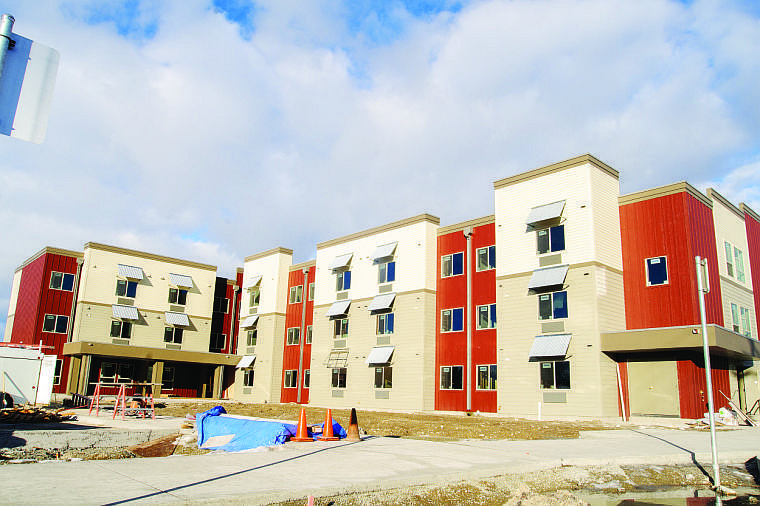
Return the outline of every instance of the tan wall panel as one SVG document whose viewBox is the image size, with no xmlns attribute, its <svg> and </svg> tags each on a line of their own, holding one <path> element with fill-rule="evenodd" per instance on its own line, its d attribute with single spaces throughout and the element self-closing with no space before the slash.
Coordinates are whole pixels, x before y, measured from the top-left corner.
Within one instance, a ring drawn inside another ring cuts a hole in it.
<svg viewBox="0 0 760 506">
<path fill-rule="evenodd" d="M 721 276 L 721 291 L 723 307 L 724 325 L 728 329 L 733 331 L 732 318 L 731 303 L 735 303 L 738 308 L 743 307 L 750 310 L 750 315 L 749 320 L 751 331 L 751 335 L 754 339 L 758 339 L 758 331 L 756 321 L 753 292 L 738 283 L 733 279 Z M 741 312 L 739 308 L 739 321 L 741 329 Z"/>
<path fill-rule="evenodd" d="M 628 362 L 628 378 L 631 415 L 664 415 L 679 416 L 678 380 L 676 363 L 671 361 L 663 361 L 659 362 Z"/>
<path fill-rule="evenodd" d="M 261 315 L 257 323 L 258 329 L 255 351 L 256 359 L 254 365 L 254 387 L 243 387 L 243 380 L 244 373 L 242 369 L 236 370 L 234 396 L 236 400 L 252 402 L 280 402 L 283 346 L 285 329 L 285 317 L 281 314 Z M 241 330 L 242 345 L 239 349 L 241 355 L 246 355 L 245 332 Z M 251 393 L 244 393 L 249 389 Z"/>
</svg>

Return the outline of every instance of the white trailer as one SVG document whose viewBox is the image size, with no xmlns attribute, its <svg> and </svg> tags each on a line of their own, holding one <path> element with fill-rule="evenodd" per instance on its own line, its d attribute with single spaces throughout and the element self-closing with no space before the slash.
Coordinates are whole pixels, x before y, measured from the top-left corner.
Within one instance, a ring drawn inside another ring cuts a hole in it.
<svg viewBox="0 0 760 506">
<path fill-rule="evenodd" d="M 51 399 L 57 357 L 53 355 L 46 355 L 38 348 L 0 346 L 0 391 L 2 395 L 0 404 L 4 406 L 8 395 L 12 398 L 14 404 L 48 404 Z"/>
</svg>

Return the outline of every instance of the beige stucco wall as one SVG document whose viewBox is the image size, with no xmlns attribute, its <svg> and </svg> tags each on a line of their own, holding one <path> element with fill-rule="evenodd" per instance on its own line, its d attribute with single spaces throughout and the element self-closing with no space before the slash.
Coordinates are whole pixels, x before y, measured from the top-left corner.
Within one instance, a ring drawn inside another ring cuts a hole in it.
<svg viewBox="0 0 760 506">
<path fill-rule="evenodd" d="M 12 330 L 18 296 L 20 285 L 22 270 L 19 269 L 15 272 L 13 277 L 8 312 L 4 334 L 4 342 L 9 342 L 11 337 Z"/>
</svg>

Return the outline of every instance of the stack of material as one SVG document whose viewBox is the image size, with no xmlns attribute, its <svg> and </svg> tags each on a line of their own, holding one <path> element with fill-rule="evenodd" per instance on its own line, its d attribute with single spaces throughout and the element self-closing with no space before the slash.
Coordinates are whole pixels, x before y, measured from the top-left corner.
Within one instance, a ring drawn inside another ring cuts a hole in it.
<svg viewBox="0 0 760 506">
<path fill-rule="evenodd" d="M 69 420 L 75 420 L 76 416 L 70 412 L 64 412 L 65 408 L 54 410 L 48 410 L 43 408 L 27 407 L 16 407 L 14 408 L 0 410 L 0 423 L 40 423 L 61 422 Z"/>
</svg>

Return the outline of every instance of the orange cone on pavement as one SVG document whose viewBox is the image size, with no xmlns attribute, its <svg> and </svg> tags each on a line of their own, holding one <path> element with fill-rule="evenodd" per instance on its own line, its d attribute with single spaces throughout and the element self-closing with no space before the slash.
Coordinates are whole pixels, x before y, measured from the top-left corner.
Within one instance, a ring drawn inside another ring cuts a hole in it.
<svg viewBox="0 0 760 506">
<path fill-rule="evenodd" d="M 300 442 L 313 442 L 313 438 L 308 436 L 308 430 L 306 420 L 305 410 L 306 409 L 302 408 L 300 413 L 298 427 L 296 436 L 290 438 L 291 441 Z"/>
<path fill-rule="evenodd" d="M 309 495 L 307 499 L 307 505 L 305 506 L 314 506 L 314 497 L 311 495 Z"/>
<path fill-rule="evenodd" d="M 335 436 L 333 430 L 333 421 L 330 407 L 327 410 L 322 436 L 319 437 L 318 440 L 323 441 L 338 441 L 340 438 Z"/>
<path fill-rule="evenodd" d="M 354 442 L 362 440 L 359 434 L 357 414 L 355 408 L 352 408 L 350 422 L 347 431 L 346 441 Z"/>
</svg>

